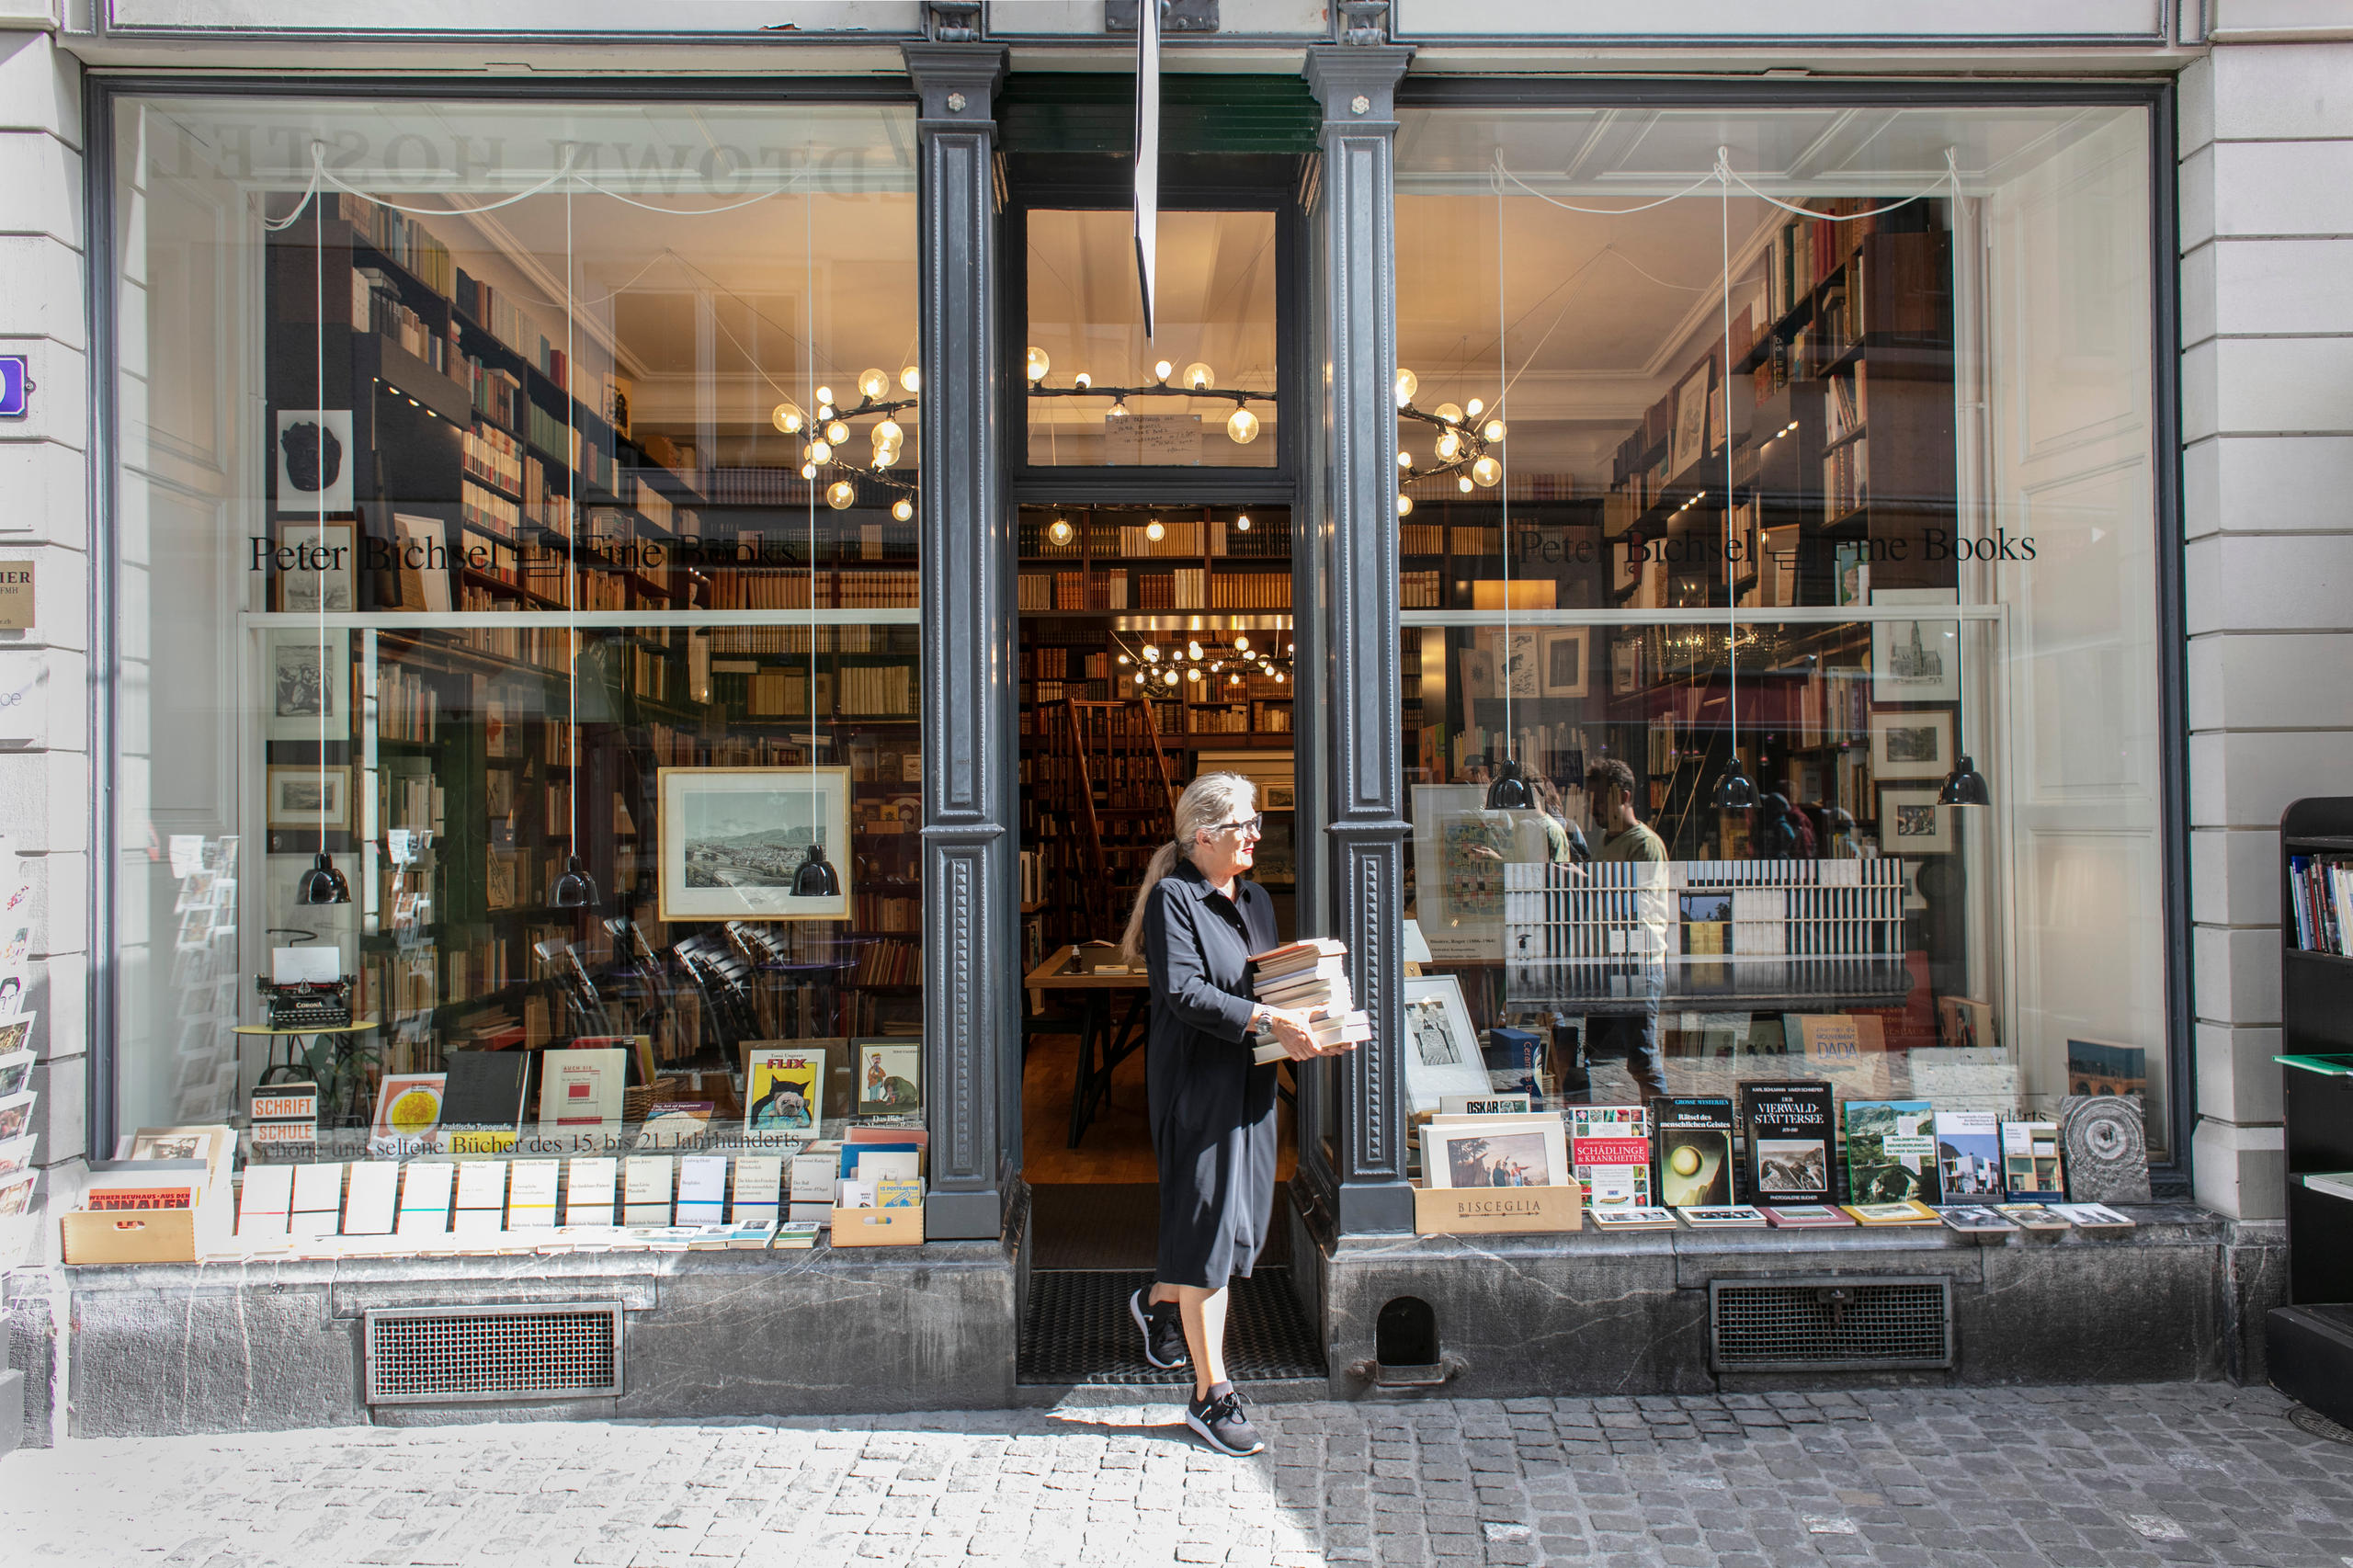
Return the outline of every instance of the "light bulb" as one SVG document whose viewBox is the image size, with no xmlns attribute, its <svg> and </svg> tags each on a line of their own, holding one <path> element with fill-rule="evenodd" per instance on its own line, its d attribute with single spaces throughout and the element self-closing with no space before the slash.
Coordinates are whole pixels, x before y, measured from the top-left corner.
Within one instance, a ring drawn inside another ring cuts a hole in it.
<svg viewBox="0 0 2353 1568">
<path fill-rule="evenodd" d="M 833 455 L 833 448 L 828 442 L 822 439 L 810 443 L 806 450 L 807 456 L 812 462 L 820 464 L 829 461 Z"/>
<path fill-rule="evenodd" d="M 1196 640 L 1188 643 L 1188 657 L 1198 662 L 1202 658 L 1202 651 L 1201 646 Z"/>
<path fill-rule="evenodd" d="M 1161 655 L 1155 644 L 1146 643 L 1142 650 L 1142 656 L 1147 663 L 1156 663 Z"/>
<path fill-rule="evenodd" d="M 1473 481 L 1469 474 L 1458 475 L 1458 490 L 1464 494 L 1471 494 L 1475 488 Z"/>
<path fill-rule="evenodd" d="M 886 418 L 876 426 L 871 432 L 872 437 L 877 444 L 887 444 L 896 449 L 903 441 L 904 437 L 904 428 L 893 420 Z"/>
<path fill-rule="evenodd" d="M 1227 419 L 1228 435 L 1234 443 L 1246 445 L 1254 441 L 1259 433 L 1260 423 L 1256 415 L 1246 407 L 1240 407 Z"/>
<path fill-rule="evenodd" d="M 836 447 L 849 440 L 850 428 L 846 423 L 838 419 L 834 419 L 827 424 L 824 432 L 825 440 Z"/>
<path fill-rule="evenodd" d="M 1274 678 L 1278 684 L 1282 684 L 1286 682 L 1287 677 L 1284 672 L 1276 672 Z"/>
<path fill-rule="evenodd" d="M 1500 442 L 1505 438 L 1506 428 L 1505 422 L 1499 419 L 1494 419 L 1485 424 L 1483 434 L 1488 442 Z"/>
<path fill-rule="evenodd" d="M 779 403 L 772 411 L 772 423 L 780 433 L 794 434 L 801 430 L 804 422 L 804 415 L 797 406 L 789 401 Z"/>
<path fill-rule="evenodd" d="M 1164 524 L 1156 518 L 1149 521 L 1144 529 L 1144 534 L 1148 540 L 1158 542 L 1165 539 L 1166 530 Z"/>
<path fill-rule="evenodd" d="M 1234 641 L 1237 650 L 1246 652 L 1250 646 L 1250 642 L 1246 634 L 1237 634 Z"/>
<path fill-rule="evenodd" d="M 1198 392 L 1216 385 L 1215 371 L 1205 363 L 1197 361 L 1188 366 L 1184 372 L 1184 384 L 1190 389 Z"/>
<path fill-rule="evenodd" d="M 890 381 L 887 373 L 878 368 L 870 368 L 860 372 L 858 379 L 859 389 L 864 397 L 870 400 L 878 400 L 885 396 L 889 391 Z"/>
<path fill-rule="evenodd" d="M 1051 359 L 1042 349 L 1031 346 L 1026 352 L 1025 371 L 1028 380 L 1033 383 L 1042 381 L 1051 369 Z"/>
<path fill-rule="evenodd" d="M 920 383 L 920 373 L 918 368 L 912 364 L 903 369 L 900 378 L 900 383 L 903 389 L 911 393 L 918 392 Z"/>
<path fill-rule="evenodd" d="M 1464 412 L 1467 418 L 1475 419 L 1483 413 L 1484 406 L 1483 401 L 1474 397 L 1469 401 Z"/>
<path fill-rule="evenodd" d="M 1397 454 L 1397 466 L 1401 469 L 1410 469 L 1412 465 L 1412 457 L 1410 452 L 1401 448 Z"/>
<path fill-rule="evenodd" d="M 1463 417 L 1462 409 L 1451 403 L 1441 403 L 1433 413 L 1437 418 L 1450 424 L 1460 424 Z"/>
<path fill-rule="evenodd" d="M 1134 684 L 1140 687 L 1145 683 L 1145 673 L 1139 669 L 1135 674 L 1133 678 Z"/>
<path fill-rule="evenodd" d="M 821 386 L 816 389 L 816 396 L 821 407 L 821 416 L 831 417 L 832 406 L 835 401 L 832 390 L 829 386 Z"/>
<path fill-rule="evenodd" d="M 1211 666 L 1212 673 L 1222 670 L 1223 666 L 1223 660 L 1211 662 Z"/>
<path fill-rule="evenodd" d="M 898 457 L 898 451 L 893 448 L 878 442 L 873 449 L 870 466 L 878 470 L 886 469 L 894 465 Z"/>
<path fill-rule="evenodd" d="M 1235 530 L 1244 532 L 1250 531 L 1252 525 L 1251 517 L 1245 514 L 1239 516 L 1235 521 Z"/>
<path fill-rule="evenodd" d="M 847 509 L 856 500 L 856 489 L 847 480 L 837 480 L 827 487 L 825 494 L 828 505 L 835 509 Z"/>
<path fill-rule="evenodd" d="M 1399 517 L 1404 517 L 1411 514 L 1414 505 L 1412 498 L 1401 493 L 1397 498 L 1396 510 Z"/>
<path fill-rule="evenodd" d="M 1131 665 L 1132 661 L 1130 655 L 1125 653 L 1121 653 L 1118 656 L 1117 662 L 1123 666 Z"/>
<path fill-rule="evenodd" d="M 1074 376 L 1074 385 L 1082 389 L 1091 387 L 1091 373 L 1082 369 Z"/>
<path fill-rule="evenodd" d="M 1402 368 L 1397 370 L 1394 384 L 1396 404 L 1401 409 L 1409 405 L 1418 388 L 1417 377 L 1409 369 Z"/>
<path fill-rule="evenodd" d="M 892 514 L 894 519 L 904 522 L 912 520 L 915 515 L 915 507 L 913 502 L 904 497 L 894 503 L 892 508 Z"/>
<path fill-rule="evenodd" d="M 1188 682 L 1197 683 L 1201 680 L 1201 672 L 1197 668 L 1190 668 L 1186 672 Z"/>
<path fill-rule="evenodd" d="M 1435 450 L 1437 458 L 1441 462 L 1453 460 L 1461 452 L 1461 440 L 1457 434 L 1450 429 L 1443 432 L 1437 440 Z"/>
<path fill-rule="evenodd" d="M 1227 684 L 1232 685 L 1240 684 L 1242 679 L 1241 675 L 1238 672 L 1227 675 Z"/>
<path fill-rule="evenodd" d="M 813 479 L 817 472 L 815 466 L 813 462 L 804 462 L 800 471 L 800 475 L 805 480 Z"/>
<path fill-rule="evenodd" d="M 1071 542 L 1074 536 L 1074 528 L 1065 518 L 1056 517 L 1047 529 L 1048 536 L 1051 541 L 1057 545 L 1065 545 Z"/>
<path fill-rule="evenodd" d="M 1497 460 L 1491 456 L 1483 456 L 1474 460 L 1471 470 L 1471 476 L 1479 486 L 1493 487 L 1500 481 L 1501 466 Z"/>
<path fill-rule="evenodd" d="M 1286 654 L 1295 653 L 1295 642 L 1290 642 L 1286 644 Z"/>
<path fill-rule="evenodd" d="M 1165 383 L 1175 369 L 1171 361 L 1163 359 L 1156 362 L 1154 367 L 1154 374 L 1156 381 Z"/>
<path fill-rule="evenodd" d="M 1122 399 L 1116 399 L 1113 405 L 1106 411 L 1106 419 L 1123 419 L 1130 416 L 1131 412 Z"/>
</svg>

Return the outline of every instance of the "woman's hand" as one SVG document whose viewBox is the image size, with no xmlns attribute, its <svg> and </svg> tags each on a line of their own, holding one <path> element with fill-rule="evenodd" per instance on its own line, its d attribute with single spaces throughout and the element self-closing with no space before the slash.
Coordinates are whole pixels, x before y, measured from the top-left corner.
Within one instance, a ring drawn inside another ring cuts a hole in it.
<svg viewBox="0 0 2353 1568">
<path fill-rule="evenodd" d="M 1296 1062 L 1311 1060 L 1329 1052 L 1316 1044 L 1308 1027 L 1313 1016 L 1311 1010 L 1286 1010 L 1268 1007 L 1267 1011 L 1269 1028 L 1277 1041 L 1283 1046 L 1290 1059 Z"/>
</svg>

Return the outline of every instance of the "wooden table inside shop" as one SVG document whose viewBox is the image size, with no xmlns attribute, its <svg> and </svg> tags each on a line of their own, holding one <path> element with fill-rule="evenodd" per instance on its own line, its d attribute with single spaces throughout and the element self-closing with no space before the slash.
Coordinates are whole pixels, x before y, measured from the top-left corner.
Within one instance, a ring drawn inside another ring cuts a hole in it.
<svg viewBox="0 0 2353 1568">
<path fill-rule="evenodd" d="M 1114 1068 L 1145 1043 L 1144 1014 L 1148 1001 L 1148 976 L 1141 967 L 1101 973 L 1095 966 L 1121 963 L 1115 944 L 1096 942 L 1055 949 L 1023 979 L 1024 990 L 1076 992 L 1084 1008 L 1077 1069 L 1073 1089 L 1068 1147 L 1077 1147 L 1097 1108 L 1108 1096 Z M 1120 993 L 1129 994 L 1129 1006 L 1115 1030 L 1111 1019 L 1114 1001 Z"/>
<path fill-rule="evenodd" d="M 288 1047 L 288 1061 L 282 1064 L 277 1060 L 278 1053 L 275 1041 L 279 1038 L 300 1042 L 302 1038 L 353 1037 L 380 1028 L 380 1019 L 367 1018 L 342 1025 L 297 1025 L 281 1028 L 266 1025 L 236 1025 L 231 1032 L 239 1037 L 264 1037 L 273 1040 L 261 1075 L 266 1076 L 271 1068 L 278 1065 L 301 1066 L 298 1045 Z M 236 1096 L 243 1100 L 241 1060 L 238 1065 Z"/>
</svg>

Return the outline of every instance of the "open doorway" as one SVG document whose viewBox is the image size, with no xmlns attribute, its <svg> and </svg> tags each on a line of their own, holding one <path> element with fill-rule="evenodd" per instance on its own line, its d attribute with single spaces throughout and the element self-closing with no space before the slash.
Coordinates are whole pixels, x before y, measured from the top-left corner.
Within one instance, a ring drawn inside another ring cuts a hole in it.
<svg viewBox="0 0 2353 1568">
<path fill-rule="evenodd" d="M 1280 937 L 1295 935 L 1297 812 L 1293 742 L 1290 518 L 1287 508 L 1134 505 L 1023 508 L 1020 513 L 1021 902 L 1025 974 L 1023 1040 L 1024 1169 L 1032 1192 L 1032 1267 L 1054 1292 L 1119 1301 L 1154 1268 L 1160 1216 L 1146 1089 L 1147 977 L 1117 949 L 1151 854 L 1173 835 L 1175 800 L 1196 776 L 1223 770 L 1252 778 L 1267 824 L 1253 878 L 1273 895 Z M 1100 1380 L 1132 1358 L 1115 1334 L 1124 1314 L 1074 1309 L 1059 1317 L 1078 1337 L 1051 1326 L 1070 1376 Z M 1236 1282 L 1252 1296 L 1279 1282 L 1289 1228 L 1277 1214 L 1258 1282 Z M 1277 1203 L 1295 1159 L 1295 1108 L 1285 1079 Z M 1087 1349 L 1108 1329 L 1116 1342 Z"/>
</svg>

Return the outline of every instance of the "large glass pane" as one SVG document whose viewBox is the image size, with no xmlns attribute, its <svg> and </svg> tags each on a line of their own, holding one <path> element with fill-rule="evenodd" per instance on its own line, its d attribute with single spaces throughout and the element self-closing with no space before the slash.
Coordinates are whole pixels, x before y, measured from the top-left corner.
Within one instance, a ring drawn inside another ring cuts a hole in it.
<svg viewBox="0 0 2353 1568">
<path fill-rule="evenodd" d="M 1732 1094 L 1741 1082 L 1830 1077 L 1841 1100 L 1914 1099 L 2018 1119 L 2052 1115 L 2079 1084 L 2142 1095 L 2153 1151 L 2167 1142 L 2156 685 L 2145 117 L 2140 109 L 1413 112 L 1403 116 L 1398 194 L 1404 707 L 1419 926 L 1504 1076 L 1574 1102 Z"/>
<path fill-rule="evenodd" d="M 299 1048 L 323 1088 L 323 1138 L 364 1139 L 384 1081 L 508 1051 L 530 1062 L 506 1125 L 535 1123 L 551 1049 L 609 1040 L 623 1051 L 611 1135 L 635 1136 L 650 1104 L 680 1100 L 742 1124 L 746 1041 L 915 1035 L 922 744 L 916 716 L 915 254 L 911 114 L 902 109 L 363 104 L 128 99 L 119 109 L 123 655 L 119 1126 L 243 1119 L 256 1077 L 297 1045 L 232 1031 L 266 1021 L 254 980 L 290 961 L 341 983 L 359 1028 Z M 836 1048 L 825 1114 L 848 1110 L 850 1052 Z"/>
<path fill-rule="evenodd" d="M 1278 462 L 1278 224 L 1269 211 L 1167 211 L 1159 216 L 1154 314 L 1147 332 L 1139 281 L 1132 215 L 1125 210 L 1036 210 L 1027 212 L 1029 332 L 1025 352 L 1029 395 L 1029 459 L 1037 466 L 1274 467 Z"/>
</svg>

